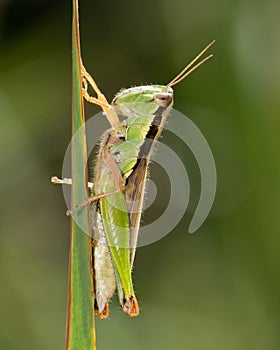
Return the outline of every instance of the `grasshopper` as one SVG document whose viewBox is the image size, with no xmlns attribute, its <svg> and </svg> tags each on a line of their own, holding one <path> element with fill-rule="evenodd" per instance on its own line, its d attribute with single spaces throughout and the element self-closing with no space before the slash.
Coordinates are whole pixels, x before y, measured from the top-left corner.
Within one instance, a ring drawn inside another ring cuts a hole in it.
<svg viewBox="0 0 280 350">
<path fill-rule="evenodd" d="M 94 168 L 94 174 L 89 185 L 92 196 L 87 200 L 79 205 L 75 210 L 90 204 L 90 221 L 93 234 L 92 248 L 93 260 L 93 273 L 95 292 L 95 311 L 99 318 L 107 318 L 109 314 L 109 302 L 117 288 L 119 302 L 124 312 L 133 317 L 139 315 L 139 307 L 134 291 L 131 272 L 134 260 L 141 215 L 148 165 L 156 142 L 160 136 L 173 105 L 173 91 L 172 87 L 184 79 L 213 55 L 208 56 L 195 65 L 197 61 L 216 41 L 212 41 L 173 79 L 166 85 L 151 85 L 134 87 L 122 90 L 115 96 L 110 105 L 98 87 L 94 80 L 82 65 L 82 73 L 83 81 L 83 95 L 86 100 L 101 107 L 112 127 L 103 134 Z M 71 179 L 60 180 L 54 176 L 51 180 L 55 183 L 71 184 Z M 96 94 L 93 98 L 88 91 L 89 84 Z M 119 115 L 125 116 L 124 121 L 120 122 Z"/>
</svg>

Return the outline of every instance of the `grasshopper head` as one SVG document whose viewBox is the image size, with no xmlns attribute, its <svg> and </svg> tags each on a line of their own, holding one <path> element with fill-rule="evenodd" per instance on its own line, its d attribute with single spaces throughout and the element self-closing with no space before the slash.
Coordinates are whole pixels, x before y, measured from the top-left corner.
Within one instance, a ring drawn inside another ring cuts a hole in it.
<svg viewBox="0 0 280 350">
<path fill-rule="evenodd" d="M 158 85 L 142 86 L 121 90 L 115 97 L 112 102 L 112 105 L 118 114 L 128 117 L 133 116 L 154 114 L 157 110 L 159 108 L 171 109 L 173 102 L 173 93 L 172 86 L 176 85 L 187 77 L 191 73 L 213 56 L 211 55 L 208 56 L 194 66 L 193 66 L 197 61 L 215 42 L 215 40 L 213 40 L 174 78 L 166 86 Z"/>
<path fill-rule="evenodd" d="M 112 105 L 118 114 L 129 117 L 129 116 L 146 115 L 154 114 L 156 110 L 160 107 L 167 108 L 171 108 L 173 104 L 173 90 L 170 86 L 151 85 L 149 86 L 144 86 L 134 87 L 122 90 L 116 95 L 112 102 Z"/>
</svg>

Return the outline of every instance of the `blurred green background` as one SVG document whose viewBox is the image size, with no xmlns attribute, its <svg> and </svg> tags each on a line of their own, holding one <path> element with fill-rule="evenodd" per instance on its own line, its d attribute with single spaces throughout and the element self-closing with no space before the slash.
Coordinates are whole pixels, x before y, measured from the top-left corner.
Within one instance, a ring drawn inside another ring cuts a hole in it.
<svg viewBox="0 0 280 350">
<path fill-rule="evenodd" d="M 175 88 L 175 107 L 192 119 L 204 134 L 214 154 L 218 174 L 217 195 L 209 217 L 195 235 L 188 235 L 186 229 L 191 219 L 200 189 L 198 168 L 189 151 L 174 142 L 173 148 L 186 160 L 191 182 L 191 204 L 184 218 L 168 236 L 156 243 L 138 250 L 134 272 L 135 286 L 141 309 L 141 316 L 133 320 L 122 314 L 116 302 L 112 303 L 109 320 L 97 320 L 98 350 L 125 349 L 259 350 L 280 348 L 279 215 L 279 153 L 280 101 L 279 97 L 280 59 L 280 3 L 275 0 L 261 1 L 206 0 L 109 1 L 80 0 L 80 21 L 84 62 L 110 100 L 120 87 L 150 83 L 166 83 L 207 43 L 213 39 L 218 40 L 212 50 L 214 59 Z M 0 148 L 1 170 L 0 192 L 1 198 L 0 245 L 1 311 L 0 348 L 4 350 L 27 349 L 51 350 L 64 348 L 67 295 L 67 273 L 69 238 L 69 220 L 64 214 L 66 208 L 61 189 L 50 184 L 51 175 L 60 175 L 64 154 L 70 140 L 71 88 L 71 1 L 24 0 L 2 0 L 0 4 Z M 87 106 L 87 116 L 97 112 L 97 108 Z M 149 212 L 143 220 L 148 220 Z"/>
</svg>

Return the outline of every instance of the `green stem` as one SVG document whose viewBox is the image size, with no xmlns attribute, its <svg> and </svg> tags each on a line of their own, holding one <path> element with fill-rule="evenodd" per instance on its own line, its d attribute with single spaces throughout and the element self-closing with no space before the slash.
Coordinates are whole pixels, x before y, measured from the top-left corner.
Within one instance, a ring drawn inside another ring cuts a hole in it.
<svg viewBox="0 0 280 350">
<path fill-rule="evenodd" d="M 73 218 L 71 218 L 70 241 L 69 270 L 68 293 L 67 329 L 66 336 L 66 350 L 92 350 L 96 349 L 94 316 L 93 309 L 94 305 L 93 290 L 93 283 L 91 265 L 92 254 L 90 235 L 82 230 Z M 72 140 L 72 177 L 73 181 L 72 188 L 72 208 L 84 200 L 88 196 L 87 187 L 87 160 L 84 110 L 82 91 L 80 43 L 78 11 L 78 0 L 73 0 L 72 53 L 73 82 L 72 93 L 72 137 L 75 133 L 75 139 Z M 86 208 L 79 213 L 79 222 L 85 222 L 88 228 L 88 210 Z M 82 127 L 82 132 L 76 133 Z"/>
</svg>

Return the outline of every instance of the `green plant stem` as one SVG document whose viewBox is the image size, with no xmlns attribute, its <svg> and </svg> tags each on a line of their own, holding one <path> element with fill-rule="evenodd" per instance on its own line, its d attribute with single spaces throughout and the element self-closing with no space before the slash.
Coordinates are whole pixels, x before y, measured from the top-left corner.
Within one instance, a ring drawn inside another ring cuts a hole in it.
<svg viewBox="0 0 280 350">
<path fill-rule="evenodd" d="M 94 316 L 93 312 L 94 302 L 93 282 L 91 266 L 92 252 L 90 235 L 82 230 L 77 224 L 77 222 L 71 217 L 70 242 L 69 269 L 68 294 L 67 329 L 66 336 L 66 350 L 92 350 L 96 349 Z M 88 196 L 87 185 L 87 164 L 86 143 L 84 109 L 82 91 L 81 66 L 78 8 L 78 0 L 73 0 L 72 53 L 73 84 L 72 97 L 72 136 L 76 134 L 72 144 L 72 177 L 73 181 L 72 190 L 72 208 L 84 200 Z M 79 213 L 79 220 L 86 223 L 88 228 L 88 210 L 86 208 Z M 79 132 L 76 138 L 77 132 L 81 127 L 83 132 Z"/>
</svg>

